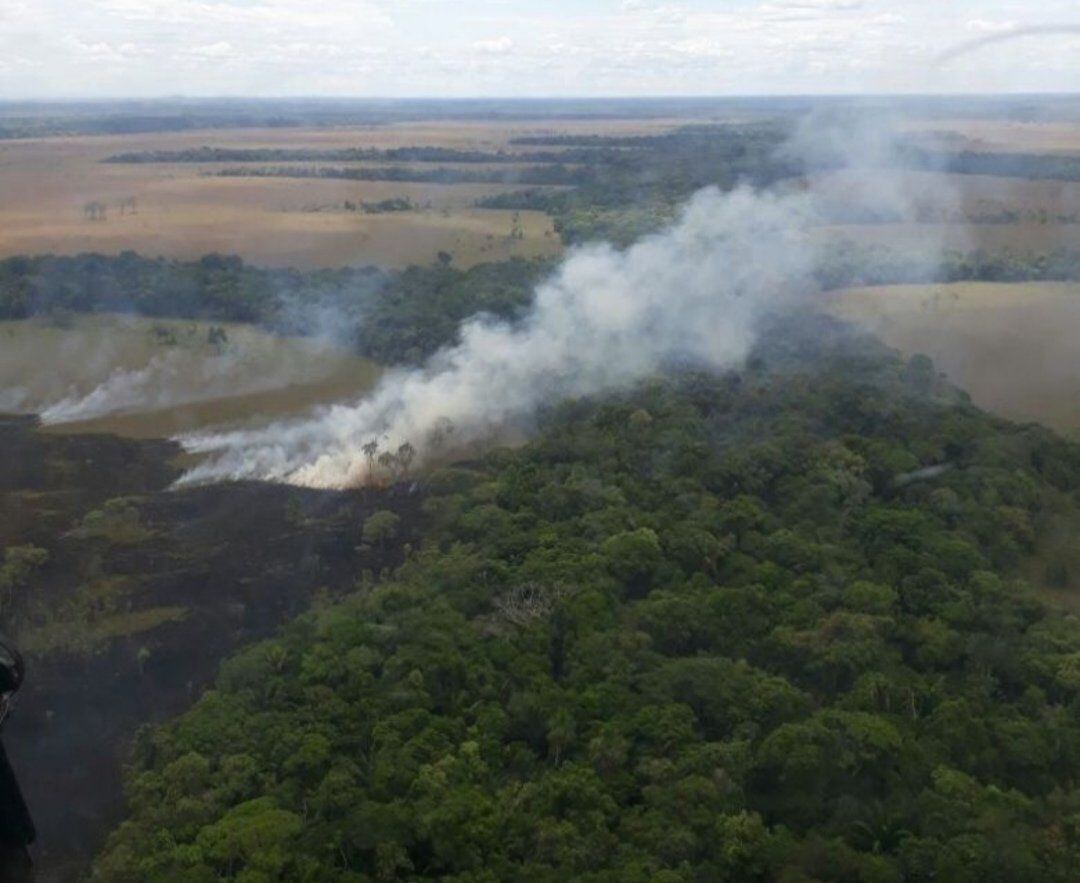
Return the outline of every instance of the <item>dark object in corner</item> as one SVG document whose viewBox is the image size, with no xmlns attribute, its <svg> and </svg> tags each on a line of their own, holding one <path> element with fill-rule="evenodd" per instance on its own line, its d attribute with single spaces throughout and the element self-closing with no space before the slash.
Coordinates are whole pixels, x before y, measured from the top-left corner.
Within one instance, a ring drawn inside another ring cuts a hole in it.
<svg viewBox="0 0 1080 883">
<path fill-rule="evenodd" d="M 0 883 L 21 883 L 34 880 L 33 868 L 27 847 L 35 840 L 36 832 L 23 796 L 2 744 L 0 742 Z M 7 639 L 0 637 L 0 728 L 10 712 L 16 694 L 22 683 L 25 669 L 21 655 Z"/>
</svg>

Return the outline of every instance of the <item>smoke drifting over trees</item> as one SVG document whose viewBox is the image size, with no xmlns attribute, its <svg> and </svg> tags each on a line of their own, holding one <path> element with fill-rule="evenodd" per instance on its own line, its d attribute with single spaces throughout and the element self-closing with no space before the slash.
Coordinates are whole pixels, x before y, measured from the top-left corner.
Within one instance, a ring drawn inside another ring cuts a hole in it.
<svg viewBox="0 0 1080 883">
<path fill-rule="evenodd" d="M 236 478 L 268 479 L 318 487 L 343 487 L 365 482 L 370 470 L 361 447 L 374 438 L 393 449 L 406 440 L 428 455 L 432 431 L 449 420 L 456 428 L 456 443 L 478 440 L 510 425 L 524 422 L 544 402 L 616 388 L 641 378 L 672 361 L 689 361 L 721 369 L 739 363 L 752 345 L 761 319 L 807 291 L 824 256 L 824 243 L 814 230 L 836 206 L 837 190 L 833 186 L 826 201 L 814 186 L 756 191 L 743 187 L 724 193 L 709 187 L 693 197 L 672 226 L 622 251 L 596 244 L 575 250 L 549 280 L 539 285 L 532 311 L 517 324 L 475 318 L 463 326 L 458 345 L 439 351 L 422 369 L 396 371 L 386 377 L 372 395 L 355 404 L 332 406 L 302 421 L 251 431 L 192 436 L 182 440 L 188 450 L 207 457 L 183 479 L 187 483 Z M 903 180 L 891 162 L 891 141 L 877 126 L 810 122 L 797 133 L 787 151 L 819 162 L 847 164 L 844 190 L 854 202 L 869 202 L 905 214 Z"/>
</svg>

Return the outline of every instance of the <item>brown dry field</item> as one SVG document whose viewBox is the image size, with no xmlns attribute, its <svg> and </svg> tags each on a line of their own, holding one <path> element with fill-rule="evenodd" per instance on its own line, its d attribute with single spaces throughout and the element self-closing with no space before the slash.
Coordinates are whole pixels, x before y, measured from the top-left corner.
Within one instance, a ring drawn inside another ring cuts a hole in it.
<svg viewBox="0 0 1080 883">
<path fill-rule="evenodd" d="M 38 139 L 0 143 L 0 256 L 24 253 L 138 250 L 146 254 L 190 259 L 212 251 L 237 253 L 261 265 L 310 267 L 367 264 L 394 266 L 432 260 L 440 249 L 454 253 L 459 266 L 510 257 L 555 254 L 561 247 L 548 218 L 540 213 L 522 212 L 523 240 L 509 239 L 513 212 L 474 209 L 475 199 L 514 188 L 495 185 L 438 185 L 315 180 L 213 178 L 206 174 L 215 168 L 193 164 L 111 165 L 99 161 L 121 151 L 178 150 L 197 146 L 311 148 L 440 145 L 465 149 L 508 149 L 512 137 L 549 132 L 595 131 L 598 126 L 576 121 L 558 124 L 420 124 L 336 129 L 208 131 L 152 135 Z M 403 196 L 431 209 L 381 215 L 366 215 L 340 210 L 344 202 L 374 201 Z M 649 131 L 670 127 L 673 122 L 614 122 L 599 127 L 607 131 Z M 83 207 L 93 200 L 108 205 L 107 221 L 91 222 L 84 218 Z M 120 214 L 118 203 L 131 196 L 137 200 L 137 213 Z"/>
<path fill-rule="evenodd" d="M 102 165 L 101 160 L 116 153 L 149 150 L 179 150 L 201 146 L 302 148 L 393 147 L 424 145 L 483 150 L 520 150 L 509 142 L 519 136 L 557 134 L 647 134 L 667 131 L 688 121 L 684 119 L 487 122 L 448 121 L 315 129 L 216 130 L 175 133 L 38 139 L 0 143 L 0 257 L 24 253 L 118 252 L 129 248 L 148 255 L 190 258 L 214 251 L 239 254 L 257 264 L 308 268 L 352 264 L 402 265 L 433 260 L 438 251 L 452 252 L 460 266 L 511 257 L 558 254 L 561 246 L 548 217 L 541 213 L 521 212 L 524 240 L 509 238 L 513 212 L 475 209 L 474 200 L 515 188 L 499 185 L 442 185 L 275 178 L 216 178 L 211 173 L 223 167 L 199 164 Z M 1080 185 L 986 177 L 926 175 L 913 177 L 913 202 L 950 218 L 993 213 L 1012 208 L 1056 216 L 1080 213 Z M 944 239 L 946 247 L 1044 248 L 1076 241 L 1078 225 L 1027 222 L 1013 226 L 976 225 L 970 238 L 955 225 L 878 225 L 837 227 L 837 232 L 868 242 Z M 936 120 L 933 127 L 969 133 L 997 131 L 1047 145 L 1080 144 L 1080 127 Z M 343 202 L 375 201 L 406 196 L 423 209 L 371 216 L 342 210 Z M 91 222 L 84 218 L 83 207 L 93 200 L 108 205 L 107 221 Z M 137 212 L 121 214 L 117 204 L 130 196 L 137 200 Z"/>
<path fill-rule="evenodd" d="M 906 354 L 925 353 L 951 381 L 969 392 L 976 404 L 1015 420 L 1041 422 L 1071 436 L 1080 436 L 1080 346 L 1076 343 L 1080 328 L 1080 283 L 960 283 L 952 284 L 886 286 L 844 290 L 826 295 L 826 308 L 834 314 L 860 324 Z"/>
<path fill-rule="evenodd" d="M 822 229 L 822 235 L 832 239 L 850 240 L 862 245 L 885 247 L 899 255 L 910 254 L 912 260 L 946 251 L 964 252 L 979 249 L 988 251 L 1043 252 L 1062 246 L 1075 246 L 1080 236 L 1080 224 L 1062 225 L 1033 223 L 960 225 L 956 224 L 885 223 L 860 225 L 833 225 Z"/>
<path fill-rule="evenodd" d="M 439 251 L 452 252 L 459 267 L 511 257 L 558 254 L 562 246 L 546 214 L 522 211 L 523 240 L 510 239 L 513 212 L 475 209 L 475 199 L 515 188 L 501 185 L 441 185 L 270 178 L 215 178 L 206 174 L 222 167 L 197 164 L 102 165 L 101 160 L 116 153 L 149 150 L 180 150 L 202 146 L 249 148 L 263 147 L 328 149 L 355 147 L 390 148 L 417 145 L 514 152 L 510 140 L 519 136 L 574 133 L 641 134 L 669 130 L 684 120 L 590 120 L 497 123 L 437 122 L 313 129 L 212 130 L 176 133 L 35 139 L 0 143 L 0 257 L 26 253 L 119 252 L 127 248 L 151 255 L 190 259 L 211 252 L 235 253 L 254 263 L 270 266 L 316 267 L 373 264 L 392 266 L 431 262 Z M 372 216 L 340 210 L 344 202 L 376 201 L 403 196 L 428 209 Z M 92 200 L 108 205 L 107 221 L 85 220 L 82 208 Z M 118 203 L 131 196 L 137 200 L 137 213 L 120 214 Z"/>
<path fill-rule="evenodd" d="M 1009 210 L 1031 213 L 1045 212 L 1049 217 L 1080 215 L 1080 183 L 1051 180 L 1033 180 L 995 176 L 926 172 L 906 172 L 902 180 L 902 198 L 907 201 L 913 212 L 923 216 L 965 223 Z M 840 172 L 816 177 L 813 182 L 816 190 L 842 206 L 854 204 L 871 209 L 881 204 L 882 188 L 889 196 L 888 183 L 879 185 L 863 173 Z"/>
<path fill-rule="evenodd" d="M 936 247 L 961 251 L 976 249 L 1024 251 L 1045 251 L 1060 247 L 1076 247 L 1080 233 L 1080 183 L 1051 180 L 1033 180 L 994 176 L 909 172 L 903 178 L 903 195 L 916 215 L 933 221 L 929 223 L 839 224 L 828 228 L 830 233 L 865 244 L 878 245 L 924 253 Z M 909 130 L 956 133 L 970 141 L 966 148 L 989 152 L 1080 153 L 1080 123 L 1035 124 L 992 120 L 933 120 L 908 123 Z M 862 200 L 868 208 L 880 203 L 873 187 L 860 184 L 856 176 L 842 173 L 821 178 L 816 183 L 826 191 L 833 189 L 840 205 Z M 1023 217 L 1016 223 L 994 223 L 987 220 L 1009 211 L 1019 211 Z M 1074 219 L 1063 224 L 1060 219 Z"/>
<path fill-rule="evenodd" d="M 964 251 L 975 250 L 1047 251 L 1060 247 L 1075 247 L 1080 236 L 1080 183 L 985 176 L 931 173 L 904 174 L 902 198 L 907 201 L 913 215 L 933 222 L 862 224 L 836 224 L 825 228 L 825 235 L 902 251 L 909 248 L 913 253 L 929 254 L 938 249 Z M 871 211 L 883 201 L 877 183 L 860 174 L 840 173 L 816 178 L 815 187 L 829 199 L 834 196 L 837 207 L 862 206 Z M 1021 220 L 1015 223 L 988 222 L 1008 211 L 1020 212 Z"/>
<path fill-rule="evenodd" d="M 922 120 L 909 123 L 904 127 L 911 131 L 926 133 L 944 132 L 959 135 L 966 140 L 965 148 L 976 151 L 1069 154 L 1080 153 L 1080 122 L 1026 122 L 992 119 L 956 119 L 952 120 Z"/>
</svg>

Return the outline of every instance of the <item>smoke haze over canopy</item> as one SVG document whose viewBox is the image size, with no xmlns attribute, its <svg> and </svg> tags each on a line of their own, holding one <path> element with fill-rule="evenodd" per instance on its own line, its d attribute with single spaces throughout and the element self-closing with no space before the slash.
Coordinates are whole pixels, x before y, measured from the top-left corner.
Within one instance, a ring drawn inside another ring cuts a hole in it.
<svg viewBox="0 0 1080 883">
<path fill-rule="evenodd" d="M 186 438 L 187 449 L 211 456 L 186 479 L 264 478 L 324 487 L 345 486 L 365 480 L 367 466 L 360 447 L 371 439 L 381 439 L 384 450 L 408 441 L 424 453 L 429 434 L 447 419 L 453 423 L 457 442 L 480 438 L 504 424 L 528 417 L 542 402 L 614 388 L 649 374 L 670 358 L 689 358 L 719 367 L 738 363 L 751 346 L 757 321 L 813 269 L 813 252 L 806 235 L 810 206 L 805 195 L 758 194 L 742 188 L 726 195 L 712 189 L 699 192 L 672 227 L 621 252 L 602 244 L 575 250 L 551 279 L 539 286 L 533 311 L 517 326 L 477 318 L 463 326 L 460 344 L 437 354 L 425 368 L 389 374 L 370 397 L 353 406 L 334 406 L 308 420 L 254 431 Z"/>
<path fill-rule="evenodd" d="M 794 295 L 807 293 L 826 246 L 815 233 L 824 201 L 812 186 L 757 192 L 745 187 L 726 193 L 710 188 L 696 194 L 669 228 L 621 251 L 604 244 L 575 249 L 551 278 L 538 287 L 533 308 L 523 321 L 512 325 L 479 317 L 463 325 L 459 344 L 436 354 L 423 368 L 391 372 L 363 401 L 326 408 L 306 419 L 254 430 L 197 435 L 181 439 L 187 449 L 206 458 L 181 481 L 185 483 L 244 478 L 273 480 L 318 487 L 345 487 L 366 481 L 369 461 L 361 447 L 375 439 L 383 452 L 410 442 L 422 457 L 431 450 L 431 437 L 450 420 L 457 444 L 485 438 L 495 431 L 526 422 L 539 406 L 563 398 L 615 389 L 640 380 L 670 361 L 689 361 L 720 369 L 739 365 L 753 344 L 760 321 Z M 889 169 L 892 143 L 878 126 L 811 120 L 798 131 L 790 149 L 804 153 L 811 147 L 842 160 L 847 167 L 844 189 L 853 199 L 888 205 L 905 213 L 902 173 Z"/>
</svg>

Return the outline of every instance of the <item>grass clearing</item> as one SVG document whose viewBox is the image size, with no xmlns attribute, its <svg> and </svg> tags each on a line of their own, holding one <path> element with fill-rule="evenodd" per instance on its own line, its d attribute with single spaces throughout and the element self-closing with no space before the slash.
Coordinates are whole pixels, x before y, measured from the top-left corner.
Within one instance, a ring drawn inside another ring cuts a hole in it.
<svg viewBox="0 0 1080 883">
<path fill-rule="evenodd" d="M 981 250 L 991 253 L 1010 252 L 1016 254 L 1043 253 L 1060 248 L 1074 247 L 1080 235 L 1080 226 L 1073 224 L 950 224 L 924 223 L 881 223 L 877 224 L 837 224 L 819 228 L 822 239 L 832 241 L 850 241 L 859 245 L 882 247 L 902 258 L 906 255 L 914 265 L 924 265 L 927 257 L 950 251 L 965 253 Z"/>
<path fill-rule="evenodd" d="M 926 222 L 966 224 L 1012 228 L 1018 224 L 1002 223 L 1012 216 L 1018 217 L 1019 225 L 1060 226 L 1059 218 L 1080 219 L 1080 183 L 986 175 L 913 171 L 903 174 L 903 195 L 914 217 Z M 870 212 L 880 206 L 882 199 L 874 181 L 862 172 L 837 172 L 814 177 L 815 191 L 825 197 L 827 209 L 831 205 L 837 210 L 850 210 L 852 203 Z"/>
<path fill-rule="evenodd" d="M 943 132 L 960 136 L 963 140 L 962 149 L 985 153 L 1006 152 L 1018 152 L 1038 154 L 1069 154 L 1080 153 L 1080 123 L 1070 121 L 1038 122 L 998 119 L 928 119 L 909 123 L 906 128 L 913 132 L 926 133 L 936 133 Z"/>
<path fill-rule="evenodd" d="M 976 404 L 1015 420 L 1041 422 L 1071 436 L 1080 436 L 1080 347 L 1076 344 L 1080 324 L 1080 283 L 958 283 L 948 284 L 883 286 L 842 290 L 826 295 L 825 307 L 834 314 L 864 326 L 889 344 L 909 354 L 925 353 L 952 381 L 969 392 Z"/>
</svg>

